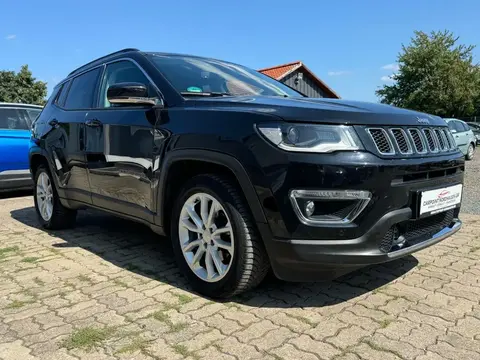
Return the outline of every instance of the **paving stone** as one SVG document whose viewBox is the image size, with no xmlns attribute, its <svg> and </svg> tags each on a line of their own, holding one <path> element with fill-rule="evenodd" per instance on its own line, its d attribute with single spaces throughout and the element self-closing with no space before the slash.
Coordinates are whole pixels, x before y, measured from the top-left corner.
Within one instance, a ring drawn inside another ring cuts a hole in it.
<svg viewBox="0 0 480 360">
<path fill-rule="evenodd" d="M 360 344 L 350 350 L 358 355 L 359 355 L 361 359 L 366 360 L 402 360 L 400 357 L 392 353 L 373 348 L 365 343 Z"/>
<path fill-rule="evenodd" d="M 289 329 L 284 327 L 280 327 L 282 328 L 271 330 L 261 337 L 250 342 L 251 344 L 255 346 L 259 349 L 265 351 L 273 348 L 278 347 L 284 343 L 286 343 L 289 339 L 299 336 L 295 333 Z"/>
<path fill-rule="evenodd" d="M 350 326 L 350 327 L 340 330 L 336 336 L 330 337 L 325 340 L 326 341 L 341 349 L 345 349 L 356 344 L 363 338 L 370 336 L 372 332 L 363 329 L 357 326 Z"/>
<path fill-rule="evenodd" d="M 306 352 L 299 350 L 291 344 L 286 344 L 278 348 L 276 348 L 270 351 L 270 352 L 274 354 L 282 359 L 286 359 L 307 360 L 318 360 L 318 357 L 313 354 L 309 352 Z"/>
<path fill-rule="evenodd" d="M 235 356 L 238 359 L 246 360 L 249 359 L 255 359 L 262 358 L 263 354 L 256 350 L 257 349 L 253 346 L 242 343 L 239 342 L 236 338 L 232 337 L 228 337 L 220 341 L 217 341 L 216 344 L 221 350 L 224 353 Z"/>
<path fill-rule="evenodd" d="M 201 333 L 196 336 L 192 339 L 185 342 L 180 343 L 180 345 L 184 346 L 190 351 L 196 351 L 206 347 L 216 341 L 225 338 L 225 336 L 221 334 L 219 330 L 215 329 L 208 332 Z"/>
<path fill-rule="evenodd" d="M 21 339 L 16 341 L 7 343 L 0 343 L 0 357 L 4 360 L 16 360 L 20 359 L 25 360 L 35 360 L 34 356 L 30 355 L 31 350 L 23 345 Z"/>
<path fill-rule="evenodd" d="M 291 340 L 289 342 L 297 347 L 297 348 L 306 352 L 312 352 L 322 359 L 328 360 L 333 358 L 341 354 L 341 351 L 329 344 L 321 341 L 312 340 L 312 338 L 306 335 L 302 335 Z"/>
<path fill-rule="evenodd" d="M 257 339 L 263 336 L 268 332 L 279 327 L 268 320 L 264 320 L 257 323 L 251 325 L 245 329 L 233 334 L 244 343 L 249 343 L 252 339 Z"/>
</svg>

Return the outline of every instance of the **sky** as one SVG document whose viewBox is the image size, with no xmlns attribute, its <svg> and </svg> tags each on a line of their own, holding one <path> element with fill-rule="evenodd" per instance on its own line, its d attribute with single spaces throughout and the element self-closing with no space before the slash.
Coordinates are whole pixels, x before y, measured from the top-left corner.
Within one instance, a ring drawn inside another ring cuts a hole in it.
<svg viewBox="0 0 480 360">
<path fill-rule="evenodd" d="M 0 0 L 0 70 L 19 70 L 22 64 L 28 64 L 35 78 L 48 82 L 48 92 L 73 69 L 96 58 L 126 47 L 133 47 L 146 51 L 174 52 L 206 56 L 231 61 L 256 69 L 301 60 L 320 78 L 345 99 L 368 101 L 378 101 L 374 90 L 391 81 L 389 77 L 396 69 L 396 58 L 403 44 L 408 44 L 415 30 L 429 31 L 449 29 L 459 36 L 462 43 L 480 45 L 479 15 L 480 1 L 415 0 L 389 1 L 366 0 L 324 1 L 320 0 L 286 1 L 255 0 L 229 1 L 210 0 L 152 1 L 96 0 L 71 1 L 27 0 L 22 1 Z M 475 60 L 480 62 L 480 48 L 475 50 Z"/>
</svg>

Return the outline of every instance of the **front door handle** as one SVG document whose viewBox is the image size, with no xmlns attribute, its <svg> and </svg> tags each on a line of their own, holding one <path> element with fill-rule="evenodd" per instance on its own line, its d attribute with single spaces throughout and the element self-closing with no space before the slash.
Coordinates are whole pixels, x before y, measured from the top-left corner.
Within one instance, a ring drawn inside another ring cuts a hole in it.
<svg viewBox="0 0 480 360">
<path fill-rule="evenodd" d="M 96 119 L 90 119 L 85 122 L 86 126 L 93 127 L 97 127 L 102 126 L 102 122 L 100 120 Z"/>
</svg>

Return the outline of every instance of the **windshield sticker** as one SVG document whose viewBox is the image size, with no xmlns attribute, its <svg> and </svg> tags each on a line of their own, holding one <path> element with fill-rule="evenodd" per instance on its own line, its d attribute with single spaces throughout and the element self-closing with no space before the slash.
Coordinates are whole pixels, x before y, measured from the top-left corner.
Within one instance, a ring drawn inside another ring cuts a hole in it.
<svg viewBox="0 0 480 360">
<path fill-rule="evenodd" d="M 202 89 L 200 87 L 192 86 L 190 87 L 188 87 L 187 90 L 189 92 L 198 92 L 196 93 L 202 92 Z"/>
</svg>

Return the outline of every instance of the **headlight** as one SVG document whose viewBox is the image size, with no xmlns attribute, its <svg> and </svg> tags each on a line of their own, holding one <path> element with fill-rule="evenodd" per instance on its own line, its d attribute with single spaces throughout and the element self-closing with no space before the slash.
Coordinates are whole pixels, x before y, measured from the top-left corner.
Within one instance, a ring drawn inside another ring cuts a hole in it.
<svg viewBox="0 0 480 360">
<path fill-rule="evenodd" d="M 268 140 L 280 148 L 287 151 L 325 153 L 346 150 L 356 150 L 363 149 L 363 145 L 352 127 L 341 125 L 324 125 L 302 124 L 261 124 L 256 127 Z"/>
</svg>

